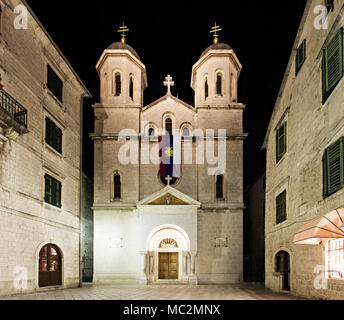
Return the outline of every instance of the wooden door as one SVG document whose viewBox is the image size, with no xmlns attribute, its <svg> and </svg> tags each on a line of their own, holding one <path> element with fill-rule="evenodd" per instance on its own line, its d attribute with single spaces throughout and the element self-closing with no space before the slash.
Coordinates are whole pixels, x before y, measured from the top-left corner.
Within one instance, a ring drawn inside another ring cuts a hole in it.
<svg viewBox="0 0 344 320">
<path fill-rule="evenodd" d="M 159 253 L 159 279 L 166 280 L 178 279 L 178 253 Z"/>
<path fill-rule="evenodd" d="M 41 249 L 39 257 L 39 286 L 41 287 L 62 285 L 62 263 L 61 254 L 58 248 L 54 245 L 48 244 Z"/>
</svg>

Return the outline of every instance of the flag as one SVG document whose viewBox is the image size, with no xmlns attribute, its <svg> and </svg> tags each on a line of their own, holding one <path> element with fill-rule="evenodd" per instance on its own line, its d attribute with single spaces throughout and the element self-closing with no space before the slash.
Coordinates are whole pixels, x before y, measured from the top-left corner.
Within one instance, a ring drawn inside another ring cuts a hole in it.
<svg viewBox="0 0 344 320">
<path fill-rule="evenodd" d="M 160 169 L 160 174 L 161 178 L 171 177 L 174 178 L 181 178 L 181 136 L 166 135 L 164 136 L 159 136 L 159 147 Z"/>
</svg>

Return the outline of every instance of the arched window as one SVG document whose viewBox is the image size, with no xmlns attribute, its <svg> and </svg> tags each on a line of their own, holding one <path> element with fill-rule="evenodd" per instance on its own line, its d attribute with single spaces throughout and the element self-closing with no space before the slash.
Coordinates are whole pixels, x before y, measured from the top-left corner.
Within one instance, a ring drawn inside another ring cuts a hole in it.
<svg viewBox="0 0 344 320">
<path fill-rule="evenodd" d="M 120 96 L 121 92 L 121 77 L 120 73 L 116 73 L 115 76 L 115 88 L 114 93 L 115 91 L 115 96 Z"/>
<path fill-rule="evenodd" d="M 40 250 L 39 257 L 39 286 L 41 287 L 62 285 L 62 259 L 60 251 L 55 245 L 51 244 L 47 244 Z"/>
<path fill-rule="evenodd" d="M 221 74 L 217 74 L 216 89 L 217 96 L 218 95 L 222 95 L 222 76 Z"/>
<path fill-rule="evenodd" d="M 117 200 L 121 199 L 121 177 L 119 173 L 115 173 L 114 176 L 114 199 Z"/>
<path fill-rule="evenodd" d="M 165 123 L 165 130 L 169 133 L 167 134 L 172 135 L 172 119 L 170 118 L 166 118 Z"/>
<path fill-rule="evenodd" d="M 205 83 L 205 87 L 204 88 L 205 92 L 204 90 L 205 94 L 205 101 L 207 99 L 209 95 L 209 90 L 208 81 L 206 78 Z"/>
<path fill-rule="evenodd" d="M 184 137 L 189 137 L 190 135 L 190 129 L 188 127 L 184 127 L 183 130 L 183 134 L 182 132 L 183 136 Z"/>
<path fill-rule="evenodd" d="M 155 136 L 155 132 L 154 128 L 149 128 L 148 134 L 150 137 L 154 137 Z"/>
<path fill-rule="evenodd" d="M 216 178 L 216 199 L 224 199 L 223 188 L 223 175 L 217 175 Z"/>
<path fill-rule="evenodd" d="M 131 77 L 130 77 L 129 92 L 129 96 L 133 101 L 134 89 L 133 78 Z"/>
</svg>

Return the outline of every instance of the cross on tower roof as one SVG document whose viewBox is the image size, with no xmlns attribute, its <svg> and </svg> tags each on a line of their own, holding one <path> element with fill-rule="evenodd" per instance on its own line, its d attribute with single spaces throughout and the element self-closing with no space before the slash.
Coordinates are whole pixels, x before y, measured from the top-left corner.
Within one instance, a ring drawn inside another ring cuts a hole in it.
<svg viewBox="0 0 344 320">
<path fill-rule="evenodd" d="M 218 43 L 218 39 L 219 35 L 216 33 L 223 30 L 221 29 L 219 25 L 218 27 L 215 21 L 215 25 L 210 32 L 210 33 L 214 33 L 214 44 L 217 44 Z"/>
<path fill-rule="evenodd" d="M 128 26 L 125 26 L 124 21 L 122 25 L 119 29 L 118 32 L 121 33 L 122 33 L 121 36 L 121 43 L 126 43 L 125 37 L 126 37 L 125 31 L 126 32 L 127 32 L 130 30 L 126 27 Z"/>
<path fill-rule="evenodd" d="M 166 85 L 168 89 L 167 93 L 170 94 L 171 92 L 170 90 L 171 86 L 174 86 L 174 81 L 171 81 L 174 79 L 169 75 L 164 79 L 167 80 L 163 83 L 165 87 Z"/>
</svg>

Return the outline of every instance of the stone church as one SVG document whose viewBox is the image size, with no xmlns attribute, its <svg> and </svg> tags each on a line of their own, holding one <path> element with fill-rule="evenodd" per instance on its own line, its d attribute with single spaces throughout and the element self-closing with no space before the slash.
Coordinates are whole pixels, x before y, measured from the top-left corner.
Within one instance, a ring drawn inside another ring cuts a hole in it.
<svg viewBox="0 0 344 320">
<path fill-rule="evenodd" d="M 145 66 L 134 49 L 126 43 L 123 31 L 121 42 L 115 42 L 105 49 L 96 66 L 100 79 L 100 102 L 93 105 L 95 116 L 95 133 L 91 135 L 95 149 L 94 202 L 94 283 L 132 283 L 229 284 L 243 281 L 243 144 L 247 135 L 243 133 L 242 118 L 245 106 L 238 102 L 237 83 L 242 67 L 232 48 L 227 44 L 219 42 L 216 25 L 214 43 L 205 50 L 192 68 L 191 85 L 195 93 L 195 105 L 191 106 L 172 95 L 170 88 L 175 84 L 169 75 L 163 83 L 167 88 L 167 94 L 149 105 L 143 105 L 143 94 L 148 85 Z M 146 153 L 158 154 L 158 138 L 166 132 L 173 135 L 182 134 L 182 160 L 180 177 L 160 178 L 159 163 L 146 162 L 142 159 Z M 216 164 L 197 160 L 203 141 L 210 142 L 205 137 L 206 130 L 214 130 L 214 154 L 219 154 L 218 160 L 225 160 L 225 169 L 209 174 Z M 137 144 L 137 162 L 124 163 L 119 156 L 125 144 L 134 139 Z M 220 155 L 220 139 L 225 153 Z M 122 138 L 123 129 L 131 133 Z M 224 136 L 219 137 L 220 130 L 226 130 Z M 184 152 L 187 148 L 192 154 Z"/>
</svg>

